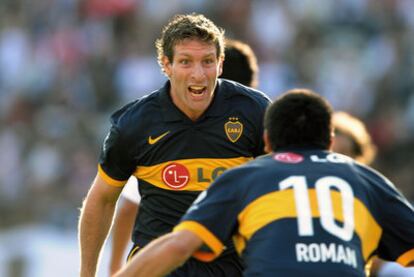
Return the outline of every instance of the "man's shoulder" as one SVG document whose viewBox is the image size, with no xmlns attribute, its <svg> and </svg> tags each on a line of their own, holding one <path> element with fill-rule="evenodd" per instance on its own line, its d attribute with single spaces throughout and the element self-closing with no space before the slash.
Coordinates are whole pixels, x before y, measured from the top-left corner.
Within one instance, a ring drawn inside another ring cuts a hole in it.
<svg viewBox="0 0 414 277">
<path fill-rule="evenodd" d="M 270 98 L 263 92 L 233 81 L 225 79 L 219 79 L 219 85 L 220 93 L 225 94 L 226 98 L 243 97 L 249 101 L 257 103 L 261 105 L 266 106 L 271 102 Z"/>
<path fill-rule="evenodd" d="M 360 177 L 368 181 L 369 182 L 371 187 L 379 189 L 379 190 L 388 194 L 393 194 L 398 190 L 392 181 L 390 180 L 384 175 L 382 173 L 371 167 L 355 161 L 355 166 L 357 170 Z"/>
<path fill-rule="evenodd" d="M 128 125 L 132 122 L 137 123 L 137 120 L 142 121 L 145 116 L 146 115 L 154 113 L 159 110 L 159 104 L 160 90 L 157 90 L 140 98 L 130 102 L 126 104 L 114 112 L 111 116 L 111 123 L 120 127 Z"/>
</svg>

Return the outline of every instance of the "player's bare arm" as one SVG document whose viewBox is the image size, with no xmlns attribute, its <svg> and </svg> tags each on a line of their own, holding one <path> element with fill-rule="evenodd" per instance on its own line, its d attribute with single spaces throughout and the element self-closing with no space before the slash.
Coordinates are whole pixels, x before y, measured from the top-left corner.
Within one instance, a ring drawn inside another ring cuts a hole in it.
<svg viewBox="0 0 414 277">
<path fill-rule="evenodd" d="M 124 252 L 131 238 L 133 228 L 135 220 L 136 215 L 138 211 L 138 205 L 124 197 L 121 196 L 120 201 L 118 205 L 117 211 L 117 215 L 114 220 L 112 228 L 112 246 L 110 266 L 110 273 L 115 274 L 122 266 L 125 262 L 124 257 Z"/>
<path fill-rule="evenodd" d="M 81 269 L 80 276 L 84 277 L 95 276 L 99 255 L 103 244 L 107 236 L 112 220 L 116 203 L 122 188 L 120 188 L 108 185 L 98 174 L 94 180 L 85 200 L 81 212 L 79 227 L 79 237 L 81 257 Z"/>
<path fill-rule="evenodd" d="M 185 262 L 192 254 L 195 251 L 202 245 L 202 241 L 198 236 L 191 232 L 186 230 L 183 230 L 165 235 L 153 241 L 135 256 L 115 277 L 149 277 L 164 276 Z"/>
</svg>

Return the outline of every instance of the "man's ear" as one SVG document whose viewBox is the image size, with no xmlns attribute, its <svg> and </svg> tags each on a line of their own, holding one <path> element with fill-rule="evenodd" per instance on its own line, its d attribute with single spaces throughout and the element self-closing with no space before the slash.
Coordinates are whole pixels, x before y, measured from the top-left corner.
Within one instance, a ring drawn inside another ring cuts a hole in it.
<svg viewBox="0 0 414 277">
<path fill-rule="evenodd" d="M 265 153 L 269 153 L 273 151 L 272 150 L 269 137 L 267 130 L 265 130 L 263 134 L 264 145 L 264 149 Z"/>
<path fill-rule="evenodd" d="M 218 76 L 221 76 L 223 72 L 223 69 L 224 57 L 221 57 L 219 60 Z"/>
<path fill-rule="evenodd" d="M 165 74 L 169 77 L 171 76 L 172 69 L 171 68 L 172 65 L 167 56 L 163 56 L 161 61 L 162 61 L 163 70 Z"/>
</svg>

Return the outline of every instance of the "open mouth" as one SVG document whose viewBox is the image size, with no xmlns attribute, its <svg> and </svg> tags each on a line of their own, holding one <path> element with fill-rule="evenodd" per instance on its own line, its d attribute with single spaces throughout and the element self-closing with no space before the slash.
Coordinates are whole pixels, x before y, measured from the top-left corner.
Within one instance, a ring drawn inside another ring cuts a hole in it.
<svg viewBox="0 0 414 277">
<path fill-rule="evenodd" d="M 189 86 L 188 90 L 190 91 L 192 95 L 196 96 L 200 96 L 201 95 L 206 91 L 207 87 L 203 86 Z"/>
</svg>

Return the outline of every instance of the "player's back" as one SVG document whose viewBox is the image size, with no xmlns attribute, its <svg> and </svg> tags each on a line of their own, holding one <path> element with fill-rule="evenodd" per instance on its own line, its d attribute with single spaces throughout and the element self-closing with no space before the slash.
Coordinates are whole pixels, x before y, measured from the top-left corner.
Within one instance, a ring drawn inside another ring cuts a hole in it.
<svg viewBox="0 0 414 277">
<path fill-rule="evenodd" d="M 413 238 L 414 231 L 407 227 L 414 226 L 414 218 L 404 226 L 395 223 L 411 210 L 407 203 L 398 199 L 399 194 L 392 184 L 373 170 L 356 163 L 351 159 L 343 155 L 319 150 L 303 150 L 282 152 L 262 157 L 241 168 L 239 173 L 244 175 L 242 186 L 245 196 L 242 212 L 238 215 L 239 233 L 236 246 L 247 262 L 246 276 L 335 276 L 365 276 L 364 271 L 365 264 L 375 253 L 387 259 L 397 260 L 413 247 L 414 241 L 400 242 L 397 233 L 405 232 L 405 236 Z M 383 201 L 392 201 L 392 211 L 387 211 Z"/>
</svg>

